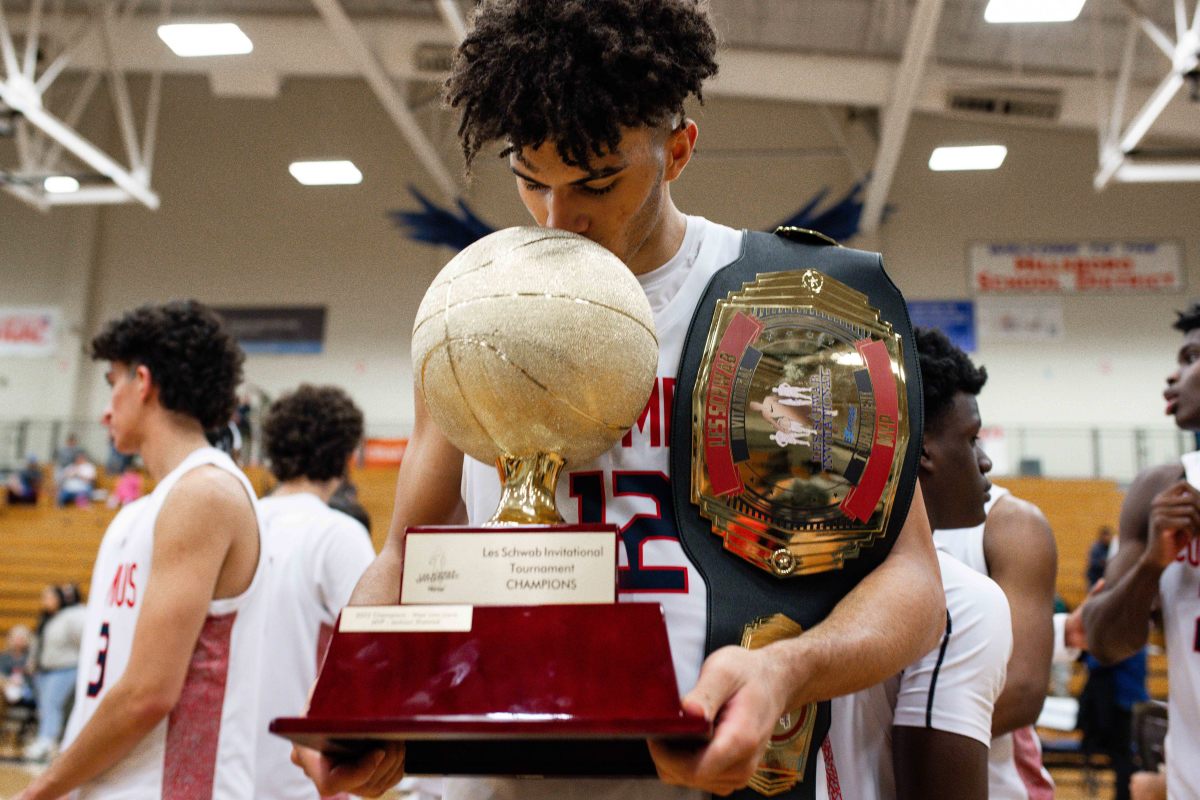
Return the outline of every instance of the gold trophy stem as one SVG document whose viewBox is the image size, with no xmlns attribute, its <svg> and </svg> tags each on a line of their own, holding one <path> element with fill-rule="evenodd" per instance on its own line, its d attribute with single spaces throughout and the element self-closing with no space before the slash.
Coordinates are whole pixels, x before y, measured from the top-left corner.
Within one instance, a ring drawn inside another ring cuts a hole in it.
<svg viewBox="0 0 1200 800">
<path fill-rule="evenodd" d="M 496 464 L 503 486 L 498 508 L 486 525 L 490 526 L 536 524 L 560 524 L 564 522 L 556 507 L 555 492 L 559 473 L 565 462 L 560 456 L 552 453 L 538 453 L 531 456 L 518 456 L 502 455 L 497 458 Z"/>
</svg>

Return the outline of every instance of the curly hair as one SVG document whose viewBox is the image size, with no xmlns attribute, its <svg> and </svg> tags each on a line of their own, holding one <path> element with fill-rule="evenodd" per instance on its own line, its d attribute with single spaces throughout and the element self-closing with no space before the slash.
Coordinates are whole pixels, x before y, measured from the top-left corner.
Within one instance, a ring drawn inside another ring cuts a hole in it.
<svg viewBox="0 0 1200 800">
<path fill-rule="evenodd" d="M 475 11 L 472 30 L 458 48 L 443 92 L 446 105 L 461 109 L 459 136 L 468 171 L 479 150 L 489 141 L 507 139 L 505 154 L 553 140 L 564 163 L 587 169 L 592 159 L 617 148 L 623 127 L 660 126 L 682 112 L 685 99 L 694 94 L 702 104 L 702 82 L 717 73 L 717 38 L 700 0 L 482 0 Z"/>
<path fill-rule="evenodd" d="M 1177 312 L 1177 318 L 1172 327 L 1186 334 L 1195 329 L 1200 328 L 1200 303 L 1193 303 L 1189 308 L 1184 311 Z"/>
<path fill-rule="evenodd" d="M 952 407 L 955 395 L 960 392 L 977 396 L 988 379 L 985 367 L 976 367 L 962 350 L 955 346 L 943 332 L 937 329 L 916 327 L 914 331 L 923 387 L 925 430 L 930 431 L 937 430 L 946 412 Z"/>
<path fill-rule="evenodd" d="M 218 315 L 208 307 L 193 299 L 157 305 L 145 305 L 109 322 L 91 342 L 92 359 L 124 363 L 133 367 L 146 366 L 159 393 L 159 401 L 164 408 L 196 419 L 206 431 L 228 423 L 236 408 L 236 389 L 242 380 L 243 352 Z"/>
<path fill-rule="evenodd" d="M 302 477 L 315 481 L 324 481 L 344 476 L 349 458 L 361 440 L 364 426 L 362 412 L 342 389 L 332 386 L 315 386 L 303 384 L 298 389 L 277 399 L 270 407 L 263 425 L 264 440 L 271 471 L 279 481 L 287 481 Z"/>
</svg>

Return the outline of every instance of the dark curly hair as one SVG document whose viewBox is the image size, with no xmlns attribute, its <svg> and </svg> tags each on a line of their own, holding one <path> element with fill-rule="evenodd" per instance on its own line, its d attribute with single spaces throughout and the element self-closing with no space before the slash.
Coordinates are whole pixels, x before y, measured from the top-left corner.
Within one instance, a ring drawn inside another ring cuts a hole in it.
<svg viewBox="0 0 1200 800">
<path fill-rule="evenodd" d="M 926 432 L 937 430 L 945 413 L 951 408 L 956 394 L 962 392 L 977 396 L 988 379 L 985 367 L 976 367 L 962 350 L 955 346 L 943 332 L 937 329 L 916 327 L 914 332 L 922 379 L 924 403 L 924 424 Z"/>
<path fill-rule="evenodd" d="M 272 473 L 282 482 L 304 477 L 317 482 L 344 477 L 348 460 L 363 436 L 363 414 L 350 397 L 339 387 L 302 384 L 298 389 L 277 399 L 270 407 L 263 425 L 264 439 Z"/>
<path fill-rule="evenodd" d="M 1195 329 L 1200 328 L 1200 303 L 1193 303 L 1187 310 L 1183 311 L 1177 312 L 1177 319 L 1172 327 L 1182 332 L 1187 333 Z"/>
<path fill-rule="evenodd" d="M 208 307 L 193 299 L 139 307 L 108 323 L 91 342 L 92 358 L 148 368 L 163 407 L 196 419 L 206 431 L 228 424 L 236 407 L 235 390 L 242 380 L 243 352 L 218 315 Z"/>
<path fill-rule="evenodd" d="M 506 138 L 509 152 L 553 141 L 564 164 L 588 169 L 591 159 L 613 150 L 620 143 L 621 127 L 660 126 L 682 112 L 685 99 L 693 93 L 702 104 L 701 83 L 717 73 L 715 33 L 700 0 L 482 0 L 475 11 L 472 30 L 456 50 L 450 76 L 444 86 L 444 102 L 461 110 L 459 136 L 468 169 L 479 150 L 490 141 Z"/>
</svg>

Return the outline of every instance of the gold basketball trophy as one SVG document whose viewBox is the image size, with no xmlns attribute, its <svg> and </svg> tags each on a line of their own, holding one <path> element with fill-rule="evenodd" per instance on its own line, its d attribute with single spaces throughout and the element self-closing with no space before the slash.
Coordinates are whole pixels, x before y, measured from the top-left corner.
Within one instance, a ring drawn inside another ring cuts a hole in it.
<svg viewBox="0 0 1200 800">
<path fill-rule="evenodd" d="M 629 775 L 655 774 L 644 743 L 647 738 L 704 739 L 711 724 L 682 712 L 661 607 L 646 603 L 616 603 L 618 530 L 612 525 L 566 525 L 555 506 L 555 485 L 564 465 L 585 463 L 607 450 L 633 425 L 650 395 L 658 365 L 658 343 L 649 304 L 637 281 L 622 262 L 602 247 L 570 232 L 518 227 L 491 234 L 462 251 L 437 275 L 419 308 L 412 338 L 414 381 L 433 419 L 447 439 L 466 455 L 497 467 L 501 484 L 498 508 L 480 527 L 421 527 L 407 529 L 400 606 L 344 609 L 305 717 L 274 720 L 271 731 L 325 750 L 362 748 L 381 738 L 406 741 L 406 769 L 412 774 Z M 534 580 L 513 579 L 514 573 L 551 577 Z"/>
</svg>

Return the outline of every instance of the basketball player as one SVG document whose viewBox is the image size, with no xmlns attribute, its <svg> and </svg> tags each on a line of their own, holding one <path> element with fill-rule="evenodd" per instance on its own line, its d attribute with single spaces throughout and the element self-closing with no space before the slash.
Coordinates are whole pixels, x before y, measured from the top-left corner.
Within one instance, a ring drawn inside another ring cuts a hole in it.
<svg viewBox="0 0 1200 800">
<path fill-rule="evenodd" d="M 102 542 L 93 571 L 74 707 L 62 754 L 19 796 L 24 800 L 56 799 L 77 788 L 79 798 L 252 798 L 259 661 L 266 610 L 255 493 L 246 478 L 226 455 L 208 446 L 203 432 L 221 425 L 232 415 L 244 355 L 213 312 L 192 300 L 138 308 L 109 323 L 92 342 L 92 357 L 109 362 L 106 377 L 112 392 L 103 417 L 117 452 L 140 455 L 157 486 L 151 494 L 125 506 L 112 521 Z"/>
<path fill-rule="evenodd" d="M 878 685 L 832 701 L 830 732 L 818 765 L 818 797 L 833 800 L 915 800 L 944 796 L 951 786 L 955 800 L 985 800 L 989 797 L 988 750 L 992 737 L 994 707 L 1005 686 L 1006 665 L 1013 650 L 1013 628 L 1005 594 L 996 583 L 943 551 L 937 554 L 947 603 L 946 627 L 940 644 L 903 672 Z M 990 484 L 986 476 L 993 464 L 978 446 L 979 415 L 974 398 L 986 377 L 939 330 L 916 330 L 925 409 L 925 435 L 919 472 L 931 524 L 937 529 L 983 526 Z"/>
<path fill-rule="evenodd" d="M 1171 463 L 1145 470 L 1132 482 L 1122 507 L 1119 526 L 1119 548 L 1105 569 L 1105 589 L 1090 598 L 1083 608 L 1090 653 L 1105 664 L 1124 660 L 1147 644 L 1151 612 L 1157 608 L 1162 612 L 1168 658 L 1170 722 L 1166 738 L 1167 796 L 1179 800 L 1200 799 L 1200 774 L 1195 755 L 1200 736 L 1200 489 L 1200 451 L 1184 454 L 1182 463 Z M 1185 335 L 1177 356 L 1178 368 L 1167 377 L 1166 411 L 1183 431 L 1200 432 L 1200 304 L 1193 304 L 1173 325 Z"/>
<path fill-rule="evenodd" d="M 461 111 L 460 138 L 468 165 L 486 144 L 501 140 L 520 198 L 538 225 L 579 233 L 615 253 L 639 279 L 653 311 L 660 344 L 659 374 L 652 394 L 653 412 L 627 439 L 589 464 L 576 465 L 559 481 L 558 505 L 567 513 L 579 508 L 624 528 L 620 599 L 662 604 L 684 707 L 717 723 L 709 745 L 685 752 L 650 743 L 662 782 L 726 793 L 748 784 L 782 711 L 875 685 L 932 648 L 944 628 L 944 604 L 932 541 L 919 491 L 889 558 L 836 607 L 826 620 L 801 636 L 754 651 L 729 646 L 704 659 L 707 597 L 703 581 L 682 550 L 673 516 L 663 402 L 672 395 L 684 338 L 707 280 L 741 253 L 743 232 L 680 212 L 672 200 L 671 185 L 683 172 L 694 151 L 699 128 L 683 114 L 684 101 L 717 71 L 715 31 L 696 0 L 486 0 L 476 7 L 472 31 L 458 49 L 446 90 L 447 102 Z M 483 521 L 495 507 L 499 489 L 493 466 L 468 461 L 440 434 L 418 395 L 413 432 L 401 471 L 389 540 L 354 592 L 355 604 L 392 603 L 398 595 L 405 526 Z M 541 781 L 447 781 L 446 797 L 691 797 L 692 793 L 649 782 Z M 296 752 L 323 793 L 343 788 L 362 793 L 381 792 L 402 772 L 402 748 L 388 748 L 358 762 L 334 765 L 309 751 Z"/>
<path fill-rule="evenodd" d="M 281 484 L 260 504 L 267 569 L 267 595 L 273 618 L 266 632 L 266 651 L 271 654 L 272 668 L 262 672 L 255 798 L 316 800 L 318 793 L 302 771 L 290 762 L 290 744 L 281 738 L 263 733 L 273 718 L 301 715 L 335 620 L 362 574 L 375 555 L 368 532 L 359 521 L 326 505 L 345 477 L 348 462 L 363 434 L 363 415 L 349 396 L 338 387 L 303 385 L 271 404 L 262 429 L 271 471 Z"/>
</svg>

